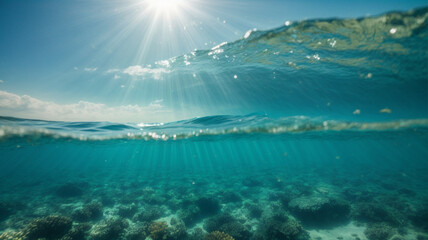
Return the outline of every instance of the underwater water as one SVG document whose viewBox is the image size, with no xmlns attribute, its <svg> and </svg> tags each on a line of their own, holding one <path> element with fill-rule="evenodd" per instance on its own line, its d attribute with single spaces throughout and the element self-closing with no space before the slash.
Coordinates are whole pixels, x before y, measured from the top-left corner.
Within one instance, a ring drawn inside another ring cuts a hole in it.
<svg viewBox="0 0 428 240">
<path fill-rule="evenodd" d="M 242 240 L 367 239 L 371 240 L 428 239 L 428 9 L 424 8 L 408 12 L 356 19 L 311 20 L 287 24 L 283 27 L 267 31 L 250 31 L 239 41 L 169 59 L 167 70 L 160 71 L 164 79 L 140 84 L 163 84 L 172 86 L 173 92 L 165 92 L 162 98 L 178 111 L 186 107 L 206 109 L 207 116 L 172 122 L 153 123 L 61 122 L 0 117 L 0 239 L 54 239 L 71 240 L 84 239 L 105 240 L 109 239 Z"/>
</svg>

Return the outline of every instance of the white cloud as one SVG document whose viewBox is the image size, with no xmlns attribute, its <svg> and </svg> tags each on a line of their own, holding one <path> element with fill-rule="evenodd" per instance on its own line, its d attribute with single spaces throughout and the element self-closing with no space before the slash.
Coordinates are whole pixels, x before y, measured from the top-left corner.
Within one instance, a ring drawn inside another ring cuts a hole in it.
<svg viewBox="0 0 428 240">
<path fill-rule="evenodd" d="M 117 68 L 113 69 L 110 69 L 105 72 L 107 73 L 115 73 L 120 71 L 120 69 L 115 69 Z"/>
<path fill-rule="evenodd" d="M 151 102 L 149 106 L 154 107 L 162 107 L 162 105 L 161 105 L 163 101 L 163 99 L 159 99 L 154 101 L 152 102 Z"/>
<path fill-rule="evenodd" d="M 94 68 L 84 68 L 84 71 L 90 72 L 94 72 L 98 70 L 97 69 L 96 67 Z"/>
<path fill-rule="evenodd" d="M 168 60 L 160 60 L 162 61 L 158 61 L 154 63 L 156 64 L 163 67 L 170 67 L 170 64 Z"/>
<path fill-rule="evenodd" d="M 135 66 L 131 66 L 123 70 L 123 73 L 132 76 L 150 76 L 157 80 L 161 79 L 162 74 L 169 73 L 170 71 L 165 68 L 162 67 L 160 68 L 143 67 L 139 65 L 133 65 Z M 166 66 L 164 62 L 162 65 L 165 66 Z"/>
<path fill-rule="evenodd" d="M 30 118 L 50 120 L 69 121 L 101 121 L 124 122 L 157 122 L 170 121 L 174 120 L 170 110 L 166 109 L 162 104 L 163 100 L 157 100 L 145 106 L 135 105 L 108 106 L 101 103 L 95 103 L 84 101 L 80 101 L 76 103 L 66 104 L 59 104 L 52 102 L 40 100 L 27 95 L 20 96 L 16 94 L 4 91 L 0 91 L 0 115 L 5 116 L 11 116 L 23 118 Z"/>
<path fill-rule="evenodd" d="M 0 80 L 0 84 L 3 83 L 5 82 L 2 80 Z"/>
<path fill-rule="evenodd" d="M 167 74 L 171 72 L 171 70 L 167 69 L 171 67 L 170 62 L 172 63 L 176 60 L 161 60 L 163 61 L 159 61 L 155 62 L 155 66 L 154 68 L 151 64 L 145 66 L 137 65 L 130 66 L 124 69 L 113 68 L 106 71 L 105 73 L 110 74 L 114 74 L 114 79 L 118 79 L 121 78 L 121 74 L 124 74 L 135 77 L 148 78 L 152 78 L 158 80 L 162 78 L 163 74 Z"/>
</svg>

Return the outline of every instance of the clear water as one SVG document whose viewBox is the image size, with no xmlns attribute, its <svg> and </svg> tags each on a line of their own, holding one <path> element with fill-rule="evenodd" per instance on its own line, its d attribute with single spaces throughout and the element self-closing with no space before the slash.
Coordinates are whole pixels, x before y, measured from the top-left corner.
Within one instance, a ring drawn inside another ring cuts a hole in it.
<svg viewBox="0 0 428 240">
<path fill-rule="evenodd" d="M 428 239 L 428 75 L 427 26 L 428 8 L 404 13 L 390 13 L 382 16 L 357 19 L 312 20 L 294 23 L 274 30 L 249 32 L 244 39 L 209 50 L 195 52 L 169 60 L 168 74 L 161 84 L 172 84 L 174 93 L 165 93 L 166 102 L 177 102 L 176 112 L 187 106 L 206 109 L 207 116 L 167 123 L 59 122 L 0 117 L 0 239 L 282 239 L 290 240 L 297 239 Z M 232 114 L 218 115 L 219 111 Z"/>
</svg>

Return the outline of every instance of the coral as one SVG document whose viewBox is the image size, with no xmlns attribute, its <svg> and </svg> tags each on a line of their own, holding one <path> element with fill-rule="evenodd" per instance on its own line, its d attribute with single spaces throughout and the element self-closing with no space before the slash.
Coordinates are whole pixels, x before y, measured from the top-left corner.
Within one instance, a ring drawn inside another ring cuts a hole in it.
<svg viewBox="0 0 428 240">
<path fill-rule="evenodd" d="M 236 221 L 226 224 L 223 224 L 220 228 L 220 230 L 227 233 L 237 240 L 245 240 L 249 239 L 251 234 L 250 233 L 248 229 L 246 228 L 240 223 Z"/>
<path fill-rule="evenodd" d="M 148 229 L 150 234 L 150 237 L 154 240 L 156 240 L 167 239 L 168 233 L 168 224 L 165 222 L 154 222 L 152 223 L 151 223 Z"/>
<path fill-rule="evenodd" d="M 284 239 L 289 240 L 306 239 L 308 238 L 308 234 L 298 222 L 294 220 L 289 220 L 285 222 L 275 222 L 274 224 L 270 225 L 266 234 L 267 237 L 268 235 L 268 239 Z"/>
<path fill-rule="evenodd" d="M 148 230 L 149 224 L 147 223 L 139 223 L 135 225 L 130 229 L 128 231 L 126 234 L 125 239 L 130 240 L 145 240 L 148 234 Z"/>
<path fill-rule="evenodd" d="M 91 227 L 91 225 L 87 223 L 81 223 L 83 224 L 79 224 L 73 227 L 73 229 L 68 232 L 61 240 L 79 240 L 86 239 L 87 232 L 88 232 Z"/>
<path fill-rule="evenodd" d="M 170 228 L 166 222 L 152 222 L 148 227 L 148 233 L 153 240 L 157 240 L 161 239 L 168 240 L 179 240 L 186 239 L 187 235 L 186 228 L 183 222 L 184 221 L 179 220 L 175 218 L 172 218 L 170 224 L 171 224 Z"/>
<path fill-rule="evenodd" d="M 312 197 L 306 197 L 296 198 L 290 201 L 288 205 L 290 209 L 297 217 L 300 220 L 305 224 L 315 227 L 325 227 L 331 225 L 340 224 L 346 222 L 349 216 L 350 210 L 350 205 L 346 202 L 340 200 L 332 199 L 320 196 L 314 196 Z"/>
<path fill-rule="evenodd" d="M 72 215 L 75 220 L 83 222 L 85 221 L 94 220 L 101 218 L 103 215 L 103 207 L 102 203 L 98 202 L 93 202 L 91 203 L 86 205 L 81 209 L 76 210 Z"/>
<path fill-rule="evenodd" d="M 184 239 L 187 235 L 186 227 L 183 221 L 180 220 L 175 218 L 172 218 L 170 222 L 171 226 L 168 229 L 168 240 L 179 240 Z"/>
<path fill-rule="evenodd" d="M 224 232 L 225 232 L 237 240 L 245 240 L 250 238 L 250 232 L 240 223 L 236 221 L 233 217 L 228 214 L 221 214 L 207 220 L 204 225 L 204 228 L 209 232 L 217 231 Z"/>
<path fill-rule="evenodd" d="M 195 205 L 190 205 L 186 207 L 179 210 L 178 213 L 178 217 L 183 220 L 186 225 L 188 226 L 192 226 L 202 218 L 199 207 Z"/>
<path fill-rule="evenodd" d="M 352 214 L 354 218 L 362 222 L 377 223 L 385 222 L 390 224 L 396 226 L 400 224 L 400 222 L 396 216 L 393 215 L 395 214 L 384 205 L 379 204 L 375 203 L 359 203 L 361 204 L 357 204 Z"/>
<path fill-rule="evenodd" d="M 36 219 L 31 222 L 25 227 L 24 231 L 25 235 L 29 240 L 42 238 L 51 239 L 58 239 L 65 235 L 72 227 L 72 221 L 70 218 L 61 216 L 50 216 L 44 218 Z"/>
<path fill-rule="evenodd" d="M 285 223 L 286 224 L 281 224 L 277 230 L 280 235 L 286 236 L 291 239 L 294 238 L 300 234 L 300 231 L 301 233 L 303 229 L 302 227 L 297 221 L 293 220 L 290 220 Z"/>
<path fill-rule="evenodd" d="M 118 211 L 118 215 L 121 217 L 128 218 L 132 218 L 135 214 L 137 212 L 138 208 L 136 204 L 132 204 L 128 205 L 123 205 L 119 206 Z"/>
<path fill-rule="evenodd" d="M 130 204 L 135 203 L 136 199 L 139 196 L 136 196 L 132 194 L 128 194 L 124 195 L 121 195 L 120 197 L 120 201 L 119 199 L 120 204 Z"/>
<path fill-rule="evenodd" d="M 0 240 L 23 240 L 25 236 L 25 234 L 21 231 L 6 231 L 1 234 L 0 235 Z"/>
<path fill-rule="evenodd" d="M 112 196 L 105 192 L 100 192 L 98 196 L 100 200 L 104 207 L 105 206 L 114 206 L 115 202 L 116 202 L 114 198 Z"/>
<path fill-rule="evenodd" d="M 235 239 L 226 233 L 217 231 L 213 231 L 215 232 L 212 232 L 206 235 L 205 239 L 208 240 L 233 240 Z"/>
<path fill-rule="evenodd" d="M 123 234 L 125 230 L 129 225 L 127 221 L 123 219 L 108 219 L 102 224 L 98 225 L 93 228 L 93 230 L 90 235 L 91 235 L 92 240 L 104 240 L 119 239 Z"/>
<path fill-rule="evenodd" d="M 395 234 L 396 230 L 384 223 L 376 223 L 368 226 L 366 230 L 364 232 L 365 236 L 370 240 L 388 240 Z"/>
<path fill-rule="evenodd" d="M 289 190 L 294 194 L 299 196 L 306 195 L 310 195 L 313 191 L 313 187 L 309 184 L 306 182 L 294 182 L 291 187 L 292 190 Z"/>
<path fill-rule="evenodd" d="M 305 240 L 309 239 L 309 235 L 303 228 L 296 220 L 289 219 L 286 215 L 282 214 L 276 214 L 268 218 L 263 219 L 256 233 L 252 239 L 263 240 Z"/>
<path fill-rule="evenodd" d="M 181 202 L 177 197 L 173 196 L 171 196 L 167 201 L 166 203 L 165 203 L 168 208 L 175 212 L 175 211 L 179 210 L 181 206 Z"/>
<path fill-rule="evenodd" d="M 218 201 L 214 199 L 205 197 L 201 197 L 203 198 L 199 198 L 195 203 L 197 207 L 198 206 L 202 215 L 205 216 L 210 216 L 215 214 L 219 212 L 220 210 L 220 205 Z"/>
<path fill-rule="evenodd" d="M 158 194 L 156 194 L 153 192 L 148 191 L 144 191 L 144 193 L 142 193 L 143 197 L 143 202 L 152 205 L 156 205 L 163 204 L 167 199 L 165 197 Z"/>
<path fill-rule="evenodd" d="M 248 203 L 243 204 L 248 211 L 251 218 L 260 218 L 263 212 L 263 209 L 259 206 L 256 204 Z"/>
<path fill-rule="evenodd" d="M 199 228 L 197 228 L 188 236 L 187 240 L 200 240 L 204 239 L 204 234 L 205 236 L 203 229 Z"/>
<path fill-rule="evenodd" d="M 204 229 L 209 232 L 212 232 L 220 229 L 223 224 L 227 224 L 235 221 L 235 220 L 231 215 L 227 214 L 220 214 L 206 220 L 204 225 Z"/>
<path fill-rule="evenodd" d="M 164 211 L 161 207 L 153 206 L 149 206 L 151 207 L 146 207 L 143 211 L 139 213 L 134 216 L 134 221 L 149 222 L 153 221 L 160 218 L 164 215 Z"/>
<path fill-rule="evenodd" d="M 286 191 L 283 191 L 279 192 L 269 193 L 269 200 L 272 201 L 280 201 L 284 206 L 288 206 L 288 204 L 293 198 L 297 198 L 298 196 L 298 195 L 290 191 L 284 192 Z"/>
</svg>

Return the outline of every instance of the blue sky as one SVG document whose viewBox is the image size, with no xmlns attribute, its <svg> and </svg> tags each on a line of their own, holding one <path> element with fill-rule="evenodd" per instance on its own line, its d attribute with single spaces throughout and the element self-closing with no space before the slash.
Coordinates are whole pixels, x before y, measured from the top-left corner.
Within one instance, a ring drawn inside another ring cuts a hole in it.
<svg viewBox="0 0 428 240">
<path fill-rule="evenodd" d="M 1 0 L 0 8 L 0 115 L 59 120 L 67 120 L 154 121 L 167 121 L 190 117 L 204 112 L 190 111 L 174 114 L 164 106 L 169 104 L 162 98 L 156 96 L 156 91 L 169 91 L 159 83 L 154 84 L 151 89 L 138 89 L 125 78 L 150 74 L 154 82 L 164 70 L 162 60 L 188 53 L 195 49 L 209 49 L 222 42 L 231 42 L 241 38 L 250 29 L 271 29 L 283 25 L 286 20 L 294 21 L 317 18 L 346 17 L 360 17 L 379 14 L 393 10 L 409 10 L 416 7 L 427 5 L 426 1 L 419 0 L 395 1 L 388 0 L 374 1 L 324 1 L 308 0 L 298 1 L 276 0 L 221 0 L 217 1 L 199 0 L 177 0 L 180 4 L 173 3 L 166 9 L 150 0 L 94 0 L 60 1 L 53 0 L 27 1 Z M 147 65 L 154 66 L 157 60 L 159 69 L 149 69 Z M 140 91 L 145 94 L 131 94 Z"/>
</svg>

